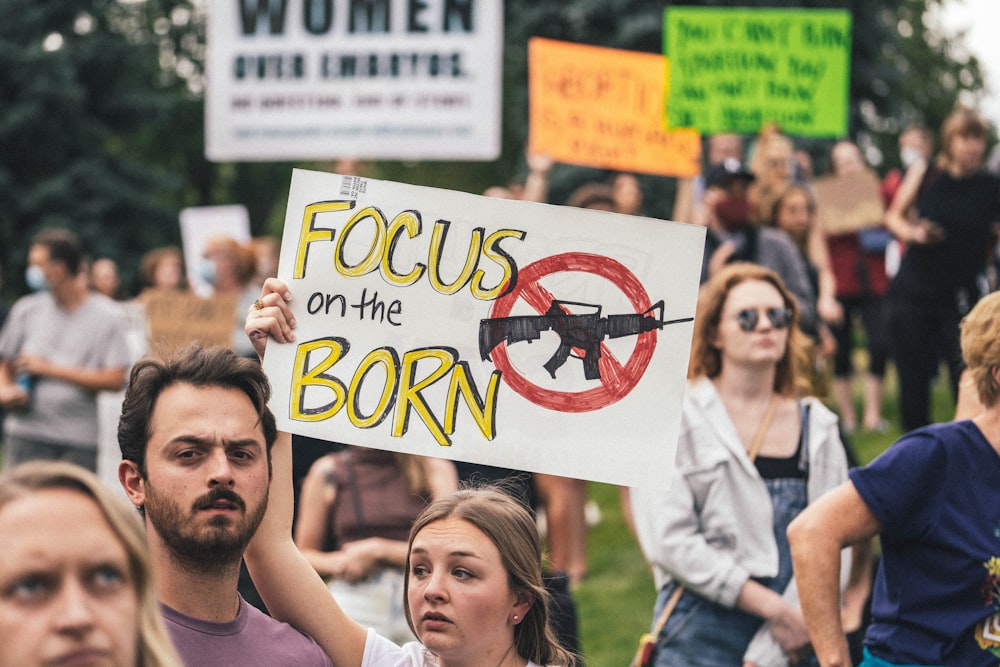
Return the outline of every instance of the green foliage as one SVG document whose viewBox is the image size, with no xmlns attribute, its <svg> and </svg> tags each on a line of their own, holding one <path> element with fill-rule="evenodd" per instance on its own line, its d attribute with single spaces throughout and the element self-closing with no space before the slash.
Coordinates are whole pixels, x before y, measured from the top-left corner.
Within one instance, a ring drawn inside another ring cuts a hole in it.
<svg viewBox="0 0 1000 667">
<path fill-rule="evenodd" d="M 81 234 L 95 254 L 120 255 L 146 248 L 159 240 L 158 232 L 172 221 L 173 211 L 159 205 L 148 193 L 170 186 L 137 156 L 127 153 L 127 138 L 148 123 L 156 122 L 165 105 L 149 84 L 153 71 L 150 58 L 136 55 L 141 49 L 110 29 L 109 20 L 113 3 L 106 0 L 53 0 L 42 3 L 25 0 L 6 0 L 0 7 L 0 99 L 5 100 L 0 117 L 0 232 L 5 266 L 23 270 L 27 242 L 38 229 L 51 226 L 69 226 Z"/>
</svg>

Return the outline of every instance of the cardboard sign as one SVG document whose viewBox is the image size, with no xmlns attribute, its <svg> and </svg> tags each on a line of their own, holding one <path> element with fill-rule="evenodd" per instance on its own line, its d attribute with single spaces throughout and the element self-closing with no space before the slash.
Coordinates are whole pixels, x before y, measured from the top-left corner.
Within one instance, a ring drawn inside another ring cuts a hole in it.
<svg viewBox="0 0 1000 667">
<path fill-rule="evenodd" d="M 428 160 L 494 160 L 500 152 L 503 33 L 503 3 L 484 0 L 385 0 L 380 2 L 349 0 L 255 0 L 251 1 L 211 0 L 209 4 L 206 68 L 206 157 L 215 161 L 331 160 L 336 158 Z"/>
<path fill-rule="evenodd" d="M 692 333 L 705 231 L 700 227 L 612 213 L 493 198 L 347 176 L 297 170 L 293 173 L 278 275 L 292 289 L 297 341 L 268 346 L 264 366 L 273 386 L 272 408 L 282 429 L 313 437 L 384 449 L 621 484 L 663 484 L 673 462 Z"/>
<path fill-rule="evenodd" d="M 857 231 L 863 229 L 882 225 L 885 212 L 878 175 L 873 171 L 868 170 L 859 173 L 840 176 L 827 176 L 816 179 L 812 184 L 818 208 L 826 233 L 832 235 Z"/>
<path fill-rule="evenodd" d="M 700 171 L 700 137 L 696 131 L 688 129 L 668 131 L 664 128 L 662 113 L 666 85 L 667 63 L 661 55 L 590 46 L 533 37 L 529 43 L 530 151 L 550 155 L 557 161 L 612 170 L 691 178 Z"/>
<path fill-rule="evenodd" d="M 234 330 L 237 324 L 236 297 L 232 295 L 215 295 L 208 297 L 201 297 L 189 292 L 150 289 L 143 292 L 141 299 L 145 306 L 148 325 L 150 352 L 165 356 L 195 341 L 207 346 L 216 345 L 232 348 Z"/>
<path fill-rule="evenodd" d="M 755 134 L 767 123 L 777 123 L 787 134 L 818 137 L 841 137 L 847 134 L 851 43 L 851 14 L 845 10 L 672 7 L 665 10 L 665 50 L 670 62 L 670 82 L 666 108 L 668 127 L 693 127 L 706 134 L 731 132 Z"/>
</svg>

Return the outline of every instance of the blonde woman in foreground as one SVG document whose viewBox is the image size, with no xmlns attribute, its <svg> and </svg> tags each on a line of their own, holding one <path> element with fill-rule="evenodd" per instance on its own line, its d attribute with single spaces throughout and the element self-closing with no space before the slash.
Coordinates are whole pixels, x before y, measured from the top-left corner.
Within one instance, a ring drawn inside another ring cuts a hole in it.
<svg viewBox="0 0 1000 667">
<path fill-rule="evenodd" d="M 40 667 L 52 665 L 110 665 L 116 667 L 181 667 L 162 622 L 154 591 L 144 532 L 135 513 L 91 472 L 67 462 L 37 461 L 20 464 L 0 474 L 0 667 Z"/>
</svg>

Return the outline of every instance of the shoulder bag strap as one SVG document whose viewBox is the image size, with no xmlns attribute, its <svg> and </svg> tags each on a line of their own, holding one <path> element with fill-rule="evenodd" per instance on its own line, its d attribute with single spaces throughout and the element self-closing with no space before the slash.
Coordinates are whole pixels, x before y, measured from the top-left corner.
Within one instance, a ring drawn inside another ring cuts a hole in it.
<svg viewBox="0 0 1000 667">
<path fill-rule="evenodd" d="M 748 454 L 751 461 L 755 459 L 760 448 L 765 434 L 778 404 L 778 394 L 773 394 L 767 410 L 757 431 Z M 660 632 L 665 625 L 678 602 L 685 589 L 684 585 L 678 585 L 666 604 L 658 617 L 653 633 L 654 637 L 658 636 Z"/>
</svg>

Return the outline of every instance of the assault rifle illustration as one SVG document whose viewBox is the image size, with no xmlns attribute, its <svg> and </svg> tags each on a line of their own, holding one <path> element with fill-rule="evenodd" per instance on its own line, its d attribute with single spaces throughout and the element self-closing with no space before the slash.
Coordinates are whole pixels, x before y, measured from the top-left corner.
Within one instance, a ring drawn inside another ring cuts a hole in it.
<svg viewBox="0 0 1000 667">
<path fill-rule="evenodd" d="M 560 345 L 554 354 L 543 366 L 552 378 L 556 378 L 556 371 L 563 366 L 574 349 L 582 350 L 582 356 L 573 355 L 583 361 L 585 379 L 592 380 L 600 378 L 599 362 L 602 340 L 623 337 L 660 329 L 669 324 L 691 321 L 692 317 L 663 321 L 664 301 L 661 300 L 642 313 L 601 316 L 601 306 L 569 301 L 553 300 L 545 314 L 536 316 L 517 316 L 481 320 L 479 332 L 479 346 L 482 360 L 488 360 L 491 353 L 502 340 L 509 344 L 524 341 L 531 342 L 539 339 L 542 332 L 552 330 L 560 337 Z M 567 311 L 567 306 L 593 309 L 592 313 L 572 314 Z"/>
</svg>

